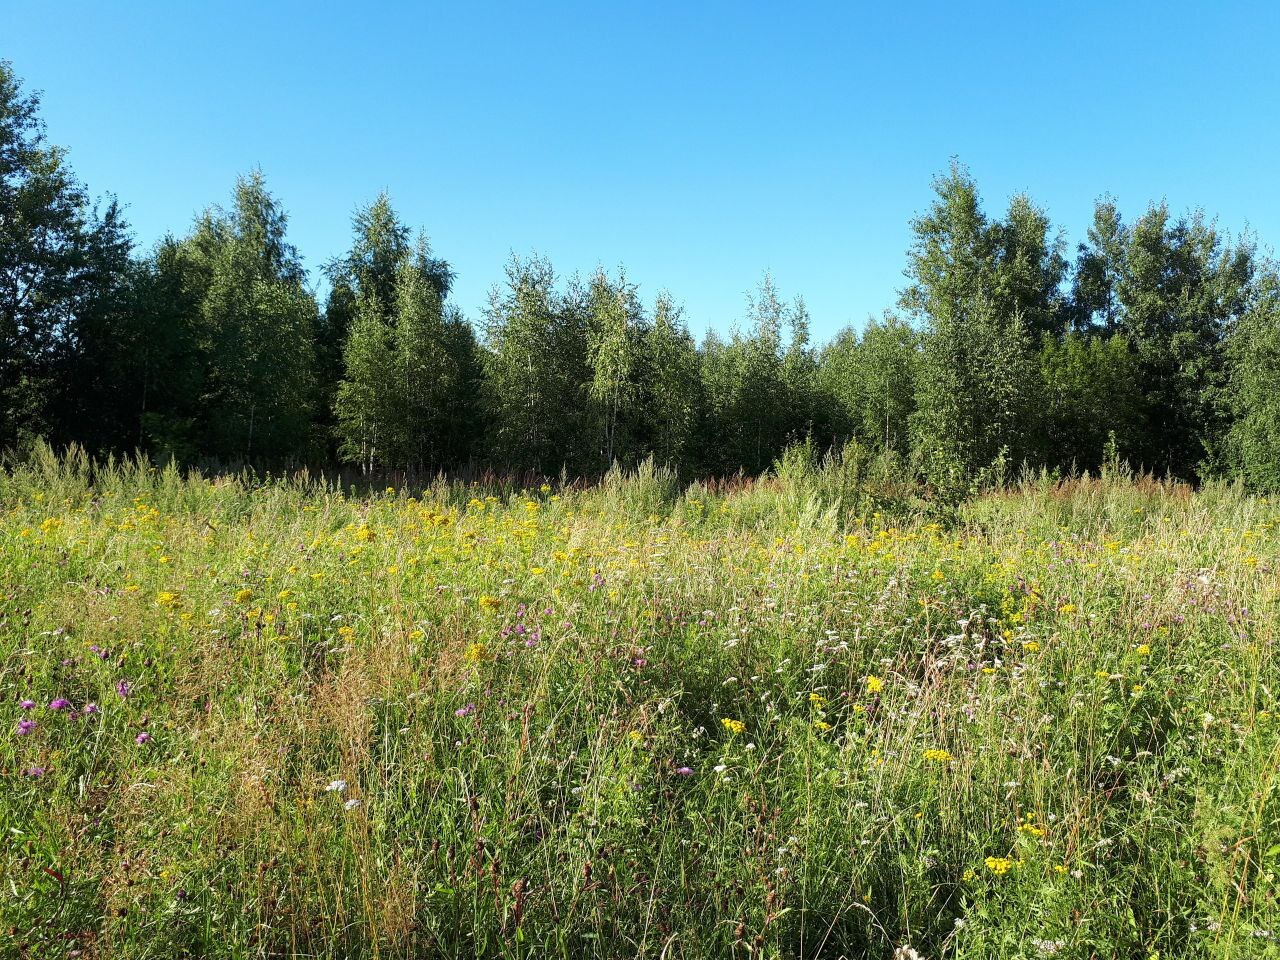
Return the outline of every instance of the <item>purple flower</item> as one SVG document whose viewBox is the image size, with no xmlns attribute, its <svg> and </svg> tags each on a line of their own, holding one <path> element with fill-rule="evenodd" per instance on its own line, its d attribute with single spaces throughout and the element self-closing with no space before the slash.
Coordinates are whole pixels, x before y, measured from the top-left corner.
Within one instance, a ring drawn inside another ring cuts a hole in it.
<svg viewBox="0 0 1280 960">
<path fill-rule="evenodd" d="M 35 778 L 43 777 L 46 772 L 44 768 L 35 766 L 23 769 L 21 773 L 25 776 Z"/>
<path fill-rule="evenodd" d="M 65 710 L 71 707 L 70 701 L 65 698 L 58 697 L 53 700 L 49 703 L 49 709 L 57 711 Z"/>
<path fill-rule="evenodd" d="M 151 742 L 152 738 L 150 734 L 144 731 L 144 732 L 138 734 L 135 738 L 135 743 L 142 745 Z"/>
<path fill-rule="evenodd" d="M 688 776 L 692 775 L 694 771 L 689 766 L 682 766 L 675 770 L 675 774 L 682 776 Z"/>
<path fill-rule="evenodd" d="M 36 722 L 33 720 L 24 718 L 19 721 L 17 731 L 18 735 L 28 735 L 32 733 L 36 726 Z"/>
<path fill-rule="evenodd" d="M 20 709 L 29 711 L 33 709 L 37 706 L 33 700 L 25 699 L 20 702 Z"/>
<path fill-rule="evenodd" d="M 82 713 L 85 715 L 92 715 L 100 712 L 100 709 L 96 703 L 87 703 L 82 709 Z"/>
<path fill-rule="evenodd" d="M 469 716 L 476 712 L 476 707 L 472 702 L 455 711 L 455 716 L 461 718 Z"/>
<path fill-rule="evenodd" d="M 116 690 L 119 696 L 126 698 L 131 694 L 132 686 L 130 682 L 122 679 L 117 682 L 116 686 Z"/>
</svg>

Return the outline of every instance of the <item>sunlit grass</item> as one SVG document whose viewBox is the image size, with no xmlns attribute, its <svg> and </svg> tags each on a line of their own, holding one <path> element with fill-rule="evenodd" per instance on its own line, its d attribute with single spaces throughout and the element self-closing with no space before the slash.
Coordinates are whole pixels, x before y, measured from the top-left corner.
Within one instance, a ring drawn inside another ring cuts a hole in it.
<svg viewBox="0 0 1280 960">
<path fill-rule="evenodd" d="M 923 956 L 1250 957 L 1276 954 L 1277 758 L 1278 511 L 1225 487 L 1201 491 L 1127 480 L 1028 485 L 970 502 L 947 524 L 853 510 L 792 479 L 682 493 L 662 476 L 612 477 L 601 489 L 504 491 L 449 486 L 358 495 L 306 484 L 194 478 L 127 465 L 96 471 L 47 461 L 0 476 L 0 931 L 32 956 L 452 956 L 885 957 L 908 945 Z"/>
</svg>

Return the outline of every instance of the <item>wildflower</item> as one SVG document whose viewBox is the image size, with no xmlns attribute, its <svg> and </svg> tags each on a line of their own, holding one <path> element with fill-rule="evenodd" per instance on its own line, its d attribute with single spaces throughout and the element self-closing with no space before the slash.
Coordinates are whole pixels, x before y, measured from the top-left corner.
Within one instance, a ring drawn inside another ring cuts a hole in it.
<svg viewBox="0 0 1280 960">
<path fill-rule="evenodd" d="M 36 727 L 36 722 L 33 720 L 24 718 L 19 721 L 17 731 L 18 735 L 28 735 L 32 733 Z"/>
<path fill-rule="evenodd" d="M 92 702 L 84 705 L 81 711 L 82 715 L 91 715 L 99 713 L 100 709 L 97 704 Z"/>
<path fill-rule="evenodd" d="M 1058 608 L 1058 612 L 1068 615 L 1075 613 L 1077 609 L 1076 605 L 1069 603 L 1065 603 Z"/>
<path fill-rule="evenodd" d="M 477 708 L 474 703 L 469 703 L 455 711 L 455 716 L 461 718 L 469 716 L 475 713 Z"/>
<path fill-rule="evenodd" d="M 1019 825 L 1018 832 L 1034 837 L 1039 838 L 1044 836 L 1046 831 L 1042 828 L 1031 822 L 1026 822 Z"/>
<path fill-rule="evenodd" d="M 48 706 L 50 710 L 59 711 L 69 709 L 71 705 L 70 701 L 65 698 L 58 697 L 51 701 Z"/>
<path fill-rule="evenodd" d="M 926 749 L 923 754 L 925 760 L 940 763 L 948 763 L 954 759 L 952 755 L 946 749 Z"/>
<path fill-rule="evenodd" d="M 246 603 L 254 597 L 253 591 L 247 588 L 241 588 L 234 594 L 235 603 L 242 604 Z"/>
<path fill-rule="evenodd" d="M 28 711 L 34 709 L 36 704 L 33 700 L 25 699 L 20 702 L 20 709 Z"/>
<path fill-rule="evenodd" d="M 675 773 L 680 776 L 689 776 L 693 774 L 693 769 L 687 766 L 683 766 L 676 769 Z"/>
<path fill-rule="evenodd" d="M 157 594 L 156 602 L 158 606 L 167 608 L 175 606 L 178 602 L 180 598 L 178 593 L 171 591 L 162 591 Z"/>
<path fill-rule="evenodd" d="M 150 733 L 144 731 L 138 734 L 135 738 L 135 743 L 142 745 L 152 741 L 152 737 Z"/>
<path fill-rule="evenodd" d="M 879 694 L 884 688 L 884 680 L 874 675 L 868 675 L 865 681 L 866 689 L 869 694 Z"/>
<path fill-rule="evenodd" d="M 133 687 L 129 681 L 122 679 L 117 682 L 115 689 L 119 696 L 123 698 L 126 698 L 130 696 Z"/>
<path fill-rule="evenodd" d="M 496 609 L 501 604 L 497 597 L 486 595 L 480 597 L 478 602 L 481 609 L 488 610 Z"/>
<path fill-rule="evenodd" d="M 1135 649 L 1135 653 L 1140 656 L 1148 656 L 1151 652 L 1151 648 L 1149 644 L 1144 643 L 1138 645 Z"/>
<path fill-rule="evenodd" d="M 825 732 L 832 729 L 832 725 L 824 720 L 815 720 L 813 725 L 817 730 Z"/>
<path fill-rule="evenodd" d="M 344 809 L 348 811 L 353 810 L 361 805 L 361 800 L 353 798 L 347 800 L 344 804 Z"/>
<path fill-rule="evenodd" d="M 732 735 L 742 734 L 745 730 L 745 723 L 739 720 L 728 718 L 723 718 L 721 722 L 723 727 Z"/>
<path fill-rule="evenodd" d="M 984 859 L 984 864 L 990 872 L 997 876 L 1003 876 L 1016 866 L 1017 862 L 1007 857 L 999 857 L 989 856 Z"/>
<path fill-rule="evenodd" d="M 827 703 L 827 698 L 815 692 L 811 692 L 808 696 L 808 701 L 819 709 Z"/>
<path fill-rule="evenodd" d="M 464 654 L 464 660 L 468 663 L 477 663 L 482 661 L 488 659 L 488 649 L 486 644 L 481 641 L 470 643 Z"/>
<path fill-rule="evenodd" d="M 354 628 L 345 625 L 338 628 L 338 635 L 345 640 L 349 640 L 354 636 L 355 632 Z"/>
<path fill-rule="evenodd" d="M 347 788 L 347 782 L 344 780 L 338 779 L 332 781 L 324 788 L 324 792 L 344 792 Z"/>
<path fill-rule="evenodd" d="M 1033 653 L 1039 651 L 1041 646 L 1037 641 L 1025 641 L 1022 645 L 1023 649 Z"/>
<path fill-rule="evenodd" d="M 43 777 L 46 772 L 45 768 L 34 766 L 22 769 L 22 774 L 25 776 L 35 778 Z"/>
</svg>

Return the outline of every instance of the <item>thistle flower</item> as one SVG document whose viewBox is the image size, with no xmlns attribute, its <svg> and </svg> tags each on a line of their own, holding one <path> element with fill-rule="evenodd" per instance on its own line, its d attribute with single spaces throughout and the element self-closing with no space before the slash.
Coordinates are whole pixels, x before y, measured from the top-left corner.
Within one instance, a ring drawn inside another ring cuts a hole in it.
<svg viewBox="0 0 1280 960">
<path fill-rule="evenodd" d="M 65 698 L 58 697 L 51 701 L 48 706 L 50 710 L 59 711 L 69 709 L 71 705 L 70 701 Z"/>
<path fill-rule="evenodd" d="M 20 709 L 28 711 L 33 709 L 36 707 L 36 703 L 29 699 L 25 699 L 20 702 Z"/>
<path fill-rule="evenodd" d="M 18 725 L 17 734 L 23 736 L 31 734 L 36 729 L 36 721 L 24 718 L 19 721 Z"/>
<path fill-rule="evenodd" d="M 138 734 L 135 738 L 135 743 L 142 745 L 152 741 L 152 737 L 150 733 L 144 731 L 144 732 Z"/>
<path fill-rule="evenodd" d="M 129 697 L 132 689 L 132 686 L 130 682 L 122 679 L 117 682 L 115 687 L 116 691 L 120 697 L 125 698 Z"/>
</svg>

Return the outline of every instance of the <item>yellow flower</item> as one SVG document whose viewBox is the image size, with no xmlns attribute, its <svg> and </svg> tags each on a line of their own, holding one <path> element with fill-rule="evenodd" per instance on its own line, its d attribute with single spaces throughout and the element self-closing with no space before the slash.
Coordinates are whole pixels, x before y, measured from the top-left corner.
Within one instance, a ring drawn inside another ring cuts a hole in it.
<svg viewBox="0 0 1280 960">
<path fill-rule="evenodd" d="M 867 692 L 871 694 L 879 694 L 884 688 L 884 680 L 874 675 L 867 675 L 865 682 Z"/>
<path fill-rule="evenodd" d="M 832 725 L 824 720 L 815 720 L 812 726 L 821 731 L 828 731 L 832 729 Z"/>
<path fill-rule="evenodd" d="M 1148 656 L 1151 652 L 1151 648 L 1149 644 L 1144 643 L 1139 645 L 1135 648 L 1135 652 L 1140 656 Z"/>
<path fill-rule="evenodd" d="M 157 594 L 156 603 L 162 607 L 174 607 L 180 600 L 180 594 L 170 591 L 162 591 Z"/>
<path fill-rule="evenodd" d="M 1040 650 L 1041 646 L 1037 641 L 1025 641 L 1022 645 L 1024 650 L 1034 653 Z"/>
<path fill-rule="evenodd" d="M 1017 865 L 1017 862 L 1007 857 L 999 857 L 989 856 L 984 859 L 984 864 L 990 872 L 997 876 L 1002 876 L 1006 874 Z"/>
<path fill-rule="evenodd" d="M 820 707 L 827 703 L 827 698 L 815 692 L 811 692 L 808 696 L 808 701 L 816 707 Z"/>
<path fill-rule="evenodd" d="M 464 654 L 464 660 L 469 663 L 477 663 L 489 658 L 487 645 L 484 642 L 478 641 L 470 644 L 467 648 Z"/>
<path fill-rule="evenodd" d="M 479 598 L 479 605 L 482 609 L 489 610 L 495 609 L 501 604 L 498 598 L 486 595 Z"/>
<path fill-rule="evenodd" d="M 1058 608 L 1058 612 L 1069 615 L 1076 612 L 1077 608 L 1073 603 L 1065 603 Z"/>
<path fill-rule="evenodd" d="M 721 722 L 723 727 L 731 734 L 737 735 L 745 732 L 745 723 L 739 720 L 727 718 L 723 718 Z"/>
<path fill-rule="evenodd" d="M 338 633 L 341 638 L 349 640 L 354 636 L 355 632 L 354 628 L 347 625 L 345 625 L 338 628 Z"/>
<path fill-rule="evenodd" d="M 947 763 L 954 759 L 952 755 L 945 749 L 926 749 L 923 754 L 924 759 L 932 762 Z"/>
<path fill-rule="evenodd" d="M 1018 831 L 1024 834 L 1038 838 L 1045 836 L 1045 830 L 1031 822 L 1027 822 L 1019 825 Z"/>
<path fill-rule="evenodd" d="M 236 592 L 234 598 L 236 603 L 242 604 L 246 603 L 253 598 L 253 591 L 247 588 L 242 588 Z"/>
</svg>

